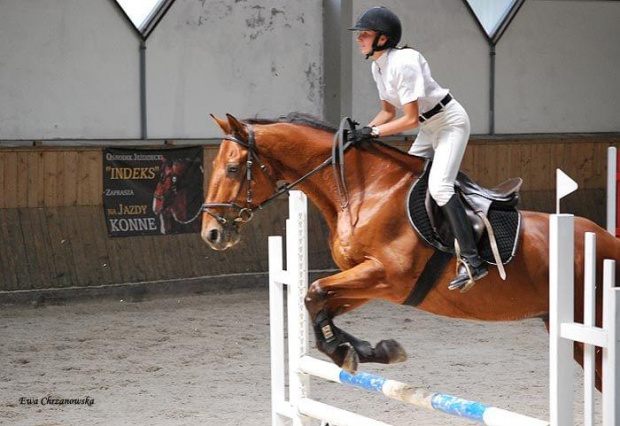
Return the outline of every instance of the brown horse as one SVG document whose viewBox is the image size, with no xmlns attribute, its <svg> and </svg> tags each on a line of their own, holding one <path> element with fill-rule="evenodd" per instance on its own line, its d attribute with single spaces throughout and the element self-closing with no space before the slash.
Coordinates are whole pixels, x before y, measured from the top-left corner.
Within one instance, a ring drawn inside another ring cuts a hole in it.
<svg viewBox="0 0 620 426">
<path fill-rule="evenodd" d="M 400 305 L 406 300 L 434 249 L 423 242 L 411 227 L 404 209 L 409 188 L 423 170 L 424 159 L 408 155 L 397 149 L 377 143 L 347 150 L 344 156 L 349 204 L 343 208 L 340 185 L 330 167 L 321 167 L 332 153 L 332 141 L 336 129 L 303 115 L 291 115 L 286 119 L 240 121 L 227 114 L 227 121 L 213 117 L 225 135 L 213 165 L 202 225 L 202 237 L 213 249 L 223 250 L 239 242 L 240 226 L 251 218 L 254 209 L 284 191 L 276 189 L 275 182 L 282 181 L 295 184 L 318 207 L 330 230 L 329 244 L 333 258 L 342 272 L 316 281 L 310 285 L 306 299 L 306 306 L 315 329 L 317 347 L 346 371 L 355 372 L 358 362 L 394 363 L 406 359 L 405 352 L 395 340 L 383 340 L 374 347 L 336 327 L 332 321 L 334 317 L 358 308 L 373 299 L 383 299 Z M 519 248 L 514 259 L 506 266 L 507 280 L 502 282 L 495 267 L 467 293 L 447 290 L 455 269 L 454 259 L 443 273 L 438 282 L 418 308 L 428 312 L 454 318 L 489 321 L 501 321 L 540 317 L 548 327 L 549 287 L 549 216 L 543 213 L 523 211 Z M 583 319 L 583 236 L 588 230 L 597 236 L 597 278 L 601 283 L 602 259 L 620 260 L 620 241 L 586 218 L 575 218 L 575 321 Z M 601 388 L 601 351 L 597 355 L 597 387 Z M 601 300 L 599 283 L 596 322 L 601 325 Z M 575 357 L 581 364 L 583 347 L 575 345 Z"/>
</svg>

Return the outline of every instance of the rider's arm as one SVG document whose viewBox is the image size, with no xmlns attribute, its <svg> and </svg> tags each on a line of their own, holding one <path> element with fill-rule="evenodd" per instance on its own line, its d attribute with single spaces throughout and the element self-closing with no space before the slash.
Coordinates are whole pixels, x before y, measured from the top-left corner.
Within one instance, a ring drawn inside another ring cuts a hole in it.
<svg viewBox="0 0 620 426">
<path fill-rule="evenodd" d="M 371 122 L 370 126 L 374 126 L 378 127 L 380 137 L 392 135 L 404 132 L 415 128 L 419 126 L 418 117 L 419 116 L 418 109 L 418 101 L 416 100 L 403 105 L 403 116 L 395 120 L 382 123 L 377 123 Z M 377 117 L 381 115 L 380 111 Z M 394 109 L 394 114 L 396 109 L 392 106 Z M 382 103 L 386 103 L 383 100 Z"/>
<path fill-rule="evenodd" d="M 378 126 L 389 122 L 393 120 L 396 115 L 396 107 L 387 101 L 381 100 L 382 109 L 368 125 L 370 127 L 374 126 Z"/>
</svg>

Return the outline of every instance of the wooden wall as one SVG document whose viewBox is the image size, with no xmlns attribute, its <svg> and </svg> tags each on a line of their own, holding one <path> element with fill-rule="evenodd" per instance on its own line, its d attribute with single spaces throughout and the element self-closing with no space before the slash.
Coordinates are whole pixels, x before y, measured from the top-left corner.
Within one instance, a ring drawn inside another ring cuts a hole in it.
<svg viewBox="0 0 620 426">
<path fill-rule="evenodd" d="M 461 168 L 482 184 L 490 186 L 510 177 L 520 176 L 525 179 L 523 191 L 549 191 L 555 188 L 555 168 L 560 167 L 577 180 L 581 189 L 601 189 L 605 187 L 606 149 L 615 142 L 616 138 L 608 136 L 572 136 L 568 137 L 493 138 L 471 140 Z M 80 148 L 0 148 L 0 208 L 88 206 L 102 205 L 102 149 L 98 147 Z M 217 152 L 217 146 L 204 146 L 205 186 L 211 169 L 211 163 Z M 395 143 L 406 150 L 411 141 Z"/>
<path fill-rule="evenodd" d="M 245 228 L 242 243 L 230 251 L 216 252 L 209 249 L 196 234 L 154 237 L 108 238 L 102 208 L 102 151 L 101 147 L 65 148 L 0 148 L 0 291 L 106 286 L 131 283 L 189 279 L 199 277 L 219 277 L 267 271 L 267 235 L 282 234 L 287 209 L 285 198 L 256 215 L 251 225 Z M 555 168 L 560 167 L 579 182 L 580 190 L 563 204 L 565 211 L 586 216 L 603 225 L 605 208 L 604 190 L 606 179 L 606 148 L 615 141 L 610 137 L 573 137 L 478 139 L 471 142 L 463 163 L 463 170 L 483 184 L 490 186 L 510 177 L 520 176 L 525 179 L 522 194 L 522 209 L 549 211 L 554 210 Z M 311 209 L 310 254 L 311 269 L 330 269 L 333 265 L 325 243 L 326 229 L 316 210 Z M 204 146 L 205 186 L 217 147 Z M 410 141 L 396 143 L 406 150 Z"/>
<path fill-rule="evenodd" d="M 482 184 L 490 187 L 512 177 L 521 177 L 525 180 L 521 189 L 521 209 L 548 212 L 555 212 L 556 169 L 560 168 L 579 183 L 579 190 L 562 201 L 562 211 L 586 217 L 604 226 L 606 218 L 605 196 L 607 163 L 607 148 L 619 140 L 615 136 L 549 136 L 543 137 L 485 139 L 475 140 L 466 153 L 463 163 L 462 169 Z"/>
</svg>

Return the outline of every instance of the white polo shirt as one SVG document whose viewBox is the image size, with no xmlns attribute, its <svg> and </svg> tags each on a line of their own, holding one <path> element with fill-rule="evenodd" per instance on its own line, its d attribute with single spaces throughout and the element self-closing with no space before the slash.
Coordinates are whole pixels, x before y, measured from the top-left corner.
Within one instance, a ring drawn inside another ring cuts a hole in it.
<svg viewBox="0 0 620 426">
<path fill-rule="evenodd" d="M 400 109 L 403 105 L 417 100 L 420 115 L 431 109 L 448 94 L 449 90 L 441 87 L 432 77 L 429 65 L 421 53 L 413 49 L 407 48 L 405 49 L 387 49 L 377 60 L 372 62 L 372 74 L 378 89 L 380 99 L 386 101 Z"/>
</svg>

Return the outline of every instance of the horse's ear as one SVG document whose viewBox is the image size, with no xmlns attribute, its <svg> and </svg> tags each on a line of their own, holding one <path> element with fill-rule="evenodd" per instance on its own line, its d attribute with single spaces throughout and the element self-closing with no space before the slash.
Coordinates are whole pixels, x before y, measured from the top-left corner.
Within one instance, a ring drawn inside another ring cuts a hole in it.
<svg viewBox="0 0 620 426">
<path fill-rule="evenodd" d="M 238 136 L 243 140 L 247 140 L 248 136 L 247 131 L 245 127 L 240 121 L 230 114 L 226 114 L 228 121 L 230 127 L 231 133 Z"/>
<path fill-rule="evenodd" d="M 228 121 L 219 118 L 213 114 L 209 114 L 212 118 L 221 129 L 225 136 L 231 133 Z"/>
</svg>

